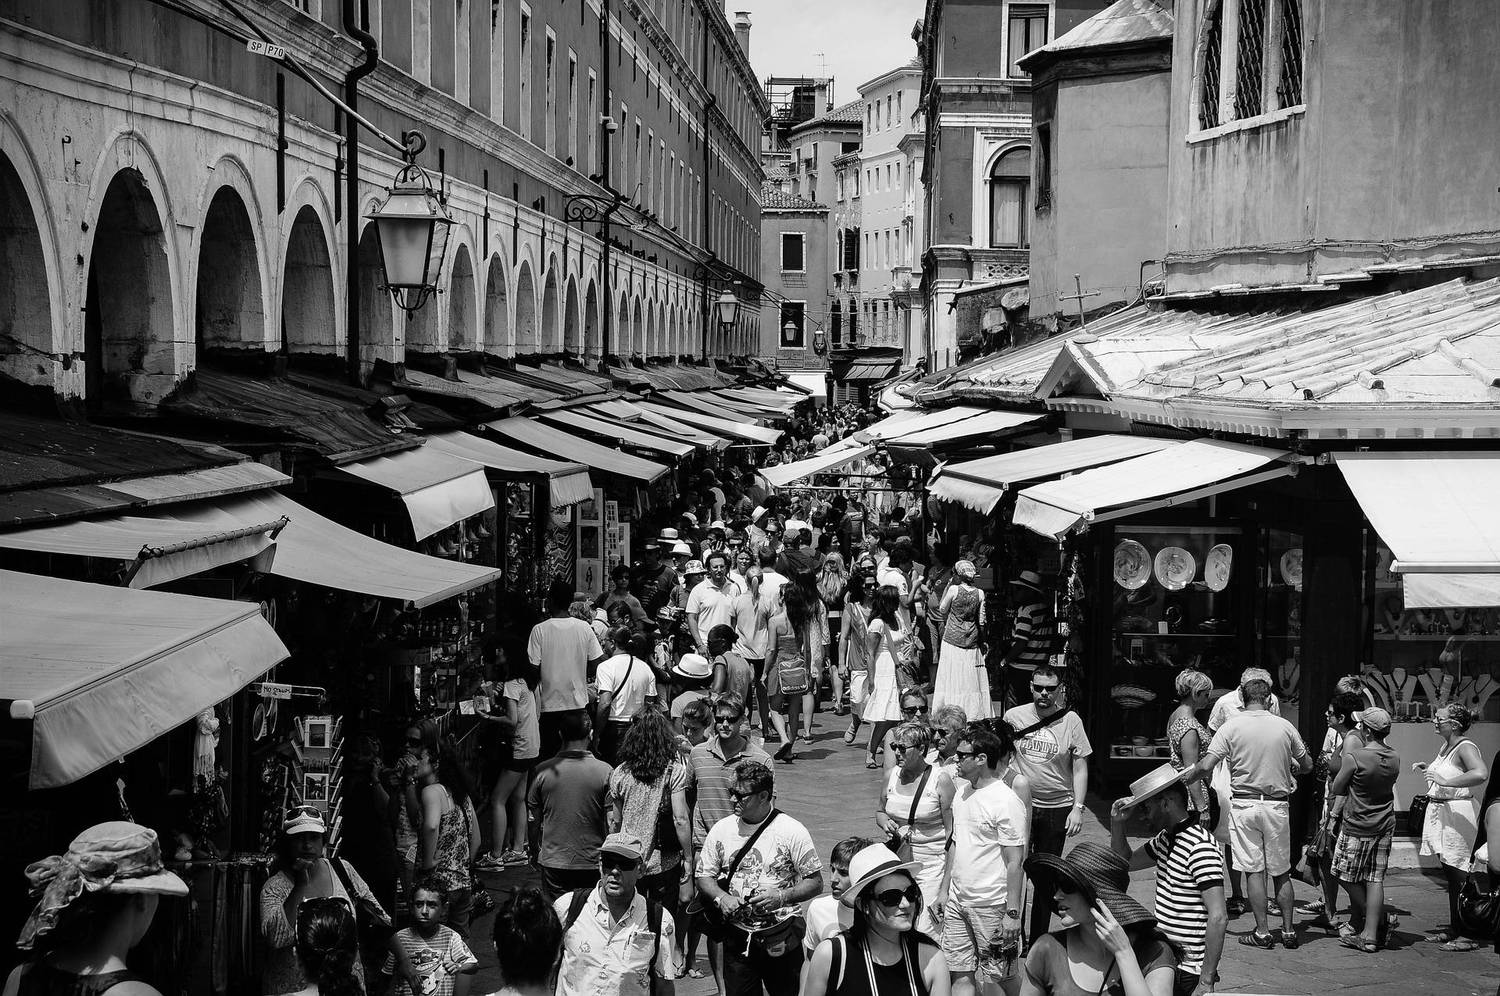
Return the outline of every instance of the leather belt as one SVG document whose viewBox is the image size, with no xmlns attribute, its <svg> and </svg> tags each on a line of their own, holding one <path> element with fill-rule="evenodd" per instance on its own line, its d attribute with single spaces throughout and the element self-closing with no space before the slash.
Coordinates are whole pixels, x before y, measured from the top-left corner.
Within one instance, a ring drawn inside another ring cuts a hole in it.
<svg viewBox="0 0 1500 996">
<path fill-rule="evenodd" d="M 1235 800 L 1264 801 L 1289 801 L 1290 795 L 1276 795 L 1252 792 L 1233 792 L 1231 797 Z"/>
</svg>

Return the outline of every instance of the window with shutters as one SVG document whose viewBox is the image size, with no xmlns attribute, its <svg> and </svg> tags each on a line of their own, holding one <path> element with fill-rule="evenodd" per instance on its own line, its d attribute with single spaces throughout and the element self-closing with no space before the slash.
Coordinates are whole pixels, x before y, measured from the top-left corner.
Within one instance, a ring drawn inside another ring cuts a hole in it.
<svg viewBox="0 0 1500 996">
<path fill-rule="evenodd" d="M 1209 0 L 1199 30 L 1195 56 L 1194 117 L 1199 130 L 1213 129 L 1303 106 L 1304 35 L 1303 0 Z"/>
<path fill-rule="evenodd" d="M 804 241 L 805 237 L 803 233 L 783 233 L 781 237 L 781 271 L 786 272 L 805 272 L 804 247 Z"/>
</svg>

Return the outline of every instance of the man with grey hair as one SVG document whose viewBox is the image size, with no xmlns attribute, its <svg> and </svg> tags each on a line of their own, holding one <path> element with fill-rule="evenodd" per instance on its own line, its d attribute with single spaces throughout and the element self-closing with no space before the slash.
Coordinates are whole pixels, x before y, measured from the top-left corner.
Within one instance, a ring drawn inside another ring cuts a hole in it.
<svg viewBox="0 0 1500 996">
<path fill-rule="evenodd" d="M 1220 761 L 1228 766 L 1231 794 L 1230 846 L 1236 868 L 1245 873 L 1256 929 L 1241 938 L 1241 943 L 1271 949 L 1279 938 L 1269 930 L 1266 874 L 1274 884 L 1284 926 L 1278 936 L 1287 949 L 1299 946 L 1293 923 L 1293 890 L 1290 877 L 1291 861 L 1290 799 L 1296 788 L 1296 775 L 1311 772 L 1313 760 L 1295 727 L 1269 710 L 1270 676 L 1260 669 L 1247 669 L 1239 691 L 1244 709 L 1226 720 L 1213 737 L 1199 762 L 1183 773 L 1185 781 L 1207 778 Z"/>
<path fill-rule="evenodd" d="M 1238 688 L 1220 697 L 1213 705 L 1207 726 L 1211 733 L 1216 733 L 1228 719 L 1244 710 L 1243 686 L 1250 680 L 1263 680 L 1269 688 L 1272 684 L 1271 677 L 1267 670 L 1257 667 L 1249 667 L 1242 672 Z M 1266 708 L 1273 715 L 1280 716 L 1279 700 L 1272 692 L 1268 697 Z"/>
</svg>

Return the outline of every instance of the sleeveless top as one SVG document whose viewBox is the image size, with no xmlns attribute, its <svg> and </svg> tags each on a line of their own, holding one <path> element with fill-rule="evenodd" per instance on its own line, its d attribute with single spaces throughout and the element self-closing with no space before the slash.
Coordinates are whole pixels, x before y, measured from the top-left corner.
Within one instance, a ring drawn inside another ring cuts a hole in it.
<svg viewBox="0 0 1500 996">
<path fill-rule="evenodd" d="M 39 960 L 28 965 L 19 977 L 18 996 L 102 996 L 110 989 L 125 982 L 146 982 L 143 978 L 128 970 L 90 975 L 80 975 L 64 971 Z"/>
<path fill-rule="evenodd" d="M 1185 717 L 1179 716 L 1170 720 L 1167 730 L 1171 764 L 1180 771 L 1184 766 L 1180 748 L 1181 741 L 1188 732 L 1197 732 L 1200 758 L 1207 749 L 1212 737 L 1206 727 L 1194 717 Z"/>
<path fill-rule="evenodd" d="M 782 667 L 794 661 L 804 662 L 804 641 L 800 638 L 787 617 L 788 626 L 786 629 L 778 629 L 776 636 L 777 660 L 777 666 Z"/>
<path fill-rule="evenodd" d="M 901 827 L 907 827 L 908 815 L 912 816 L 912 844 L 922 844 L 942 841 L 947 837 L 942 817 L 942 803 L 939 791 L 942 772 L 933 766 L 913 814 L 912 802 L 918 785 L 922 780 L 921 776 L 909 783 L 900 781 L 900 768 L 892 769 L 888 779 L 885 813 Z"/>
<path fill-rule="evenodd" d="M 868 632 L 868 610 L 863 604 L 846 600 L 846 608 L 850 621 L 850 634 L 848 642 L 851 670 L 865 670 L 869 666 L 866 657 L 866 640 Z"/>
<path fill-rule="evenodd" d="M 460 805 L 444 785 L 444 790 L 451 807 L 440 818 L 433 876 L 445 890 L 469 889 L 471 883 L 468 871 L 469 863 L 469 824 L 468 803 Z"/>
<path fill-rule="evenodd" d="M 1452 748 L 1445 750 L 1440 749 L 1434 761 L 1427 766 L 1430 772 L 1440 773 L 1448 777 L 1455 777 L 1464 772 L 1453 759 L 1453 755 L 1462 744 L 1471 742 L 1467 738 L 1456 741 Z M 1470 799 L 1474 796 L 1472 789 L 1468 787 L 1441 786 L 1429 783 L 1427 793 L 1432 801 L 1442 801 L 1464 799 Z"/>
<path fill-rule="evenodd" d="M 978 624 L 982 595 L 977 589 L 970 587 L 959 589 L 950 603 L 941 641 L 960 649 L 974 649 L 978 644 Z"/>
<path fill-rule="evenodd" d="M 863 944 L 852 944 L 845 933 L 834 936 L 828 983 L 825 991 L 828 996 L 928 996 L 926 983 L 917 965 L 918 942 L 910 932 L 903 937 L 903 953 L 900 962 L 888 966 L 876 964 Z"/>
</svg>

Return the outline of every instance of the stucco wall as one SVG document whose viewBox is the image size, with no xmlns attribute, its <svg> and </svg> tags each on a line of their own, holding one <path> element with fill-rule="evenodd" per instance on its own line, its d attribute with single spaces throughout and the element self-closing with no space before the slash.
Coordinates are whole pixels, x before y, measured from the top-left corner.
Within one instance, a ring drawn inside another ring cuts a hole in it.
<svg viewBox="0 0 1500 996">
<path fill-rule="evenodd" d="M 805 327 L 804 344 L 801 349 L 786 349 L 781 346 L 779 303 L 765 303 L 759 311 L 758 355 L 764 358 L 776 358 L 783 366 L 800 367 L 813 366 L 819 362 L 813 351 L 813 330 L 820 326 L 828 330 L 829 272 L 826 264 L 830 240 L 827 209 L 816 211 L 787 211 L 767 210 L 762 216 L 761 269 L 766 290 L 790 300 L 805 302 Z M 804 273 L 783 273 L 780 268 L 781 234 L 790 232 L 804 233 Z"/>
</svg>

